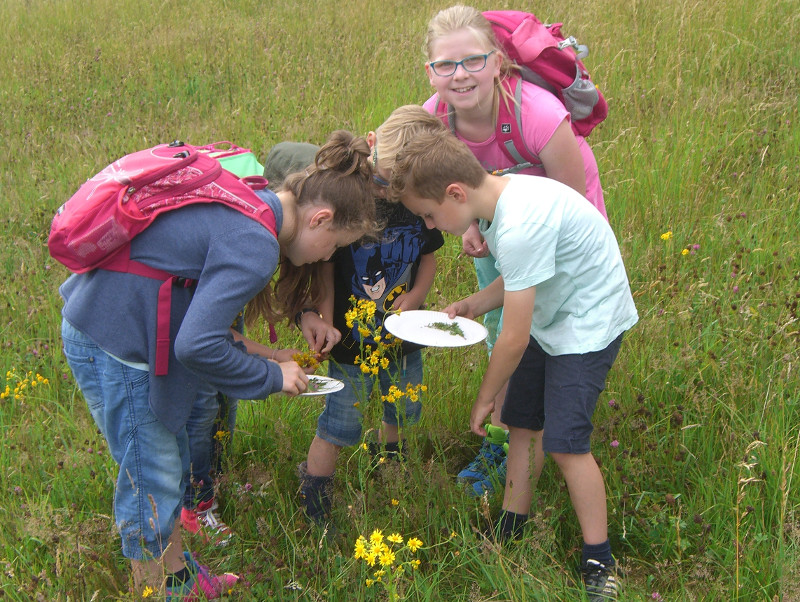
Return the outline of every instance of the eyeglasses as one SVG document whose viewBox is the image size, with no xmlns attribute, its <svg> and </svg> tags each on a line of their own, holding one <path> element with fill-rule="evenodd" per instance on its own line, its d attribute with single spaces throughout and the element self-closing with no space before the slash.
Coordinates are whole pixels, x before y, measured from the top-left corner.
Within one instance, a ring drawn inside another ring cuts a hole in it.
<svg viewBox="0 0 800 602">
<path fill-rule="evenodd" d="M 466 72 L 478 72 L 484 69 L 486 65 L 488 57 L 497 52 L 494 50 L 488 53 L 482 54 L 470 55 L 459 61 L 445 60 L 430 62 L 429 64 L 434 73 L 438 76 L 446 77 L 454 75 L 460 64 Z"/>
<path fill-rule="evenodd" d="M 387 188 L 391 185 L 389 182 L 380 176 L 376 172 L 373 176 L 373 180 L 376 185 L 382 188 Z M 377 146 L 377 139 L 373 146 L 373 153 L 372 158 L 373 166 L 373 170 L 377 170 L 378 161 Z"/>
</svg>

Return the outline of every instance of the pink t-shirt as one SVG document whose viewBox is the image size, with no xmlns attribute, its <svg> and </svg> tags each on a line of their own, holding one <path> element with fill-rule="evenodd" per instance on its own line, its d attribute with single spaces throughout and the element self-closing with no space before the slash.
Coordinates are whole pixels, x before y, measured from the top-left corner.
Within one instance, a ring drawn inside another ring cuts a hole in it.
<svg viewBox="0 0 800 602">
<path fill-rule="evenodd" d="M 523 137 L 528 147 L 538 155 L 545 146 L 564 119 L 569 119 L 569 113 L 560 101 L 552 94 L 542 88 L 528 82 L 523 82 L 521 106 Z M 586 181 L 586 197 L 599 211 L 607 219 L 602 188 L 600 183 L 598 167 L 593 152 L 583 137 L 575 135 L 583 158 Z M 478 143 L 469 141 L 457 136 L 465 143 L 487 171 L 512 167 L 516 164 L 508 158 L 493 135 L 486 140 Z M 434 114 L 439 95 L 435 94 L 422 105 L 430 113 Z M 545 170 L 540 167 L 526 169 L 519 172 L 533 175 L 546 176 Z"/>
</svg>

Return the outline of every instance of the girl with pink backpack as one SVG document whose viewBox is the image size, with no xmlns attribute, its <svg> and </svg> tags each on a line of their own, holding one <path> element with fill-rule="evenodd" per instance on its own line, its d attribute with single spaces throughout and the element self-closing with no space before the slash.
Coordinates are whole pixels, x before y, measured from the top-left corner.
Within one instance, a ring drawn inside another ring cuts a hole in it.
<svg viewBox="0 0 800 602">
<path fill-rule="evenodd" d="M 261 189 L 257 194 L 275 216 L 275 230 L 220 202 L 193 203 L 160 215 L 130 242 L 130 259 L 175 276 L 169 312 L 168 371 L 159 373 L 155 361 L 157 348 L 164 348 L 163 340 L 157 340 L 160 280 L 131 273 L 98 268 L 71 276 L 59 289 L 64 300 L 62 334 L 65 357 L 119 469 L 114 498 L 114 515 L 121 538 L 123 555 L 130 560 L 136 594 L 163 592 L 169 600 L 217 598 L 239 579 L 233 574 L 213 575 L 183 548 L 178 521 L 191 467 L 186 426 L 197 392 L 205 385 L 239 399 L 262 399 L 278 391 L 294 396 L 307 390 L 308 378 L 296 361 L 279 362 L 247 351 L 246 342 L 234 340 L 230 327 L 243 306 L 247 321 L 263 316 L 272 323 L 293 317 L 299 308 L 321 296 L 315 271 L 338 247 L 346 246 L 374 229 L 375 217 L 369 147 L 364 139 L 340 130 L 320 150 L 312 167 L 294 177 L 280 194 Z M 273 274 L 280 265 L 280 276 L 273 283 Z"/>
</svg>

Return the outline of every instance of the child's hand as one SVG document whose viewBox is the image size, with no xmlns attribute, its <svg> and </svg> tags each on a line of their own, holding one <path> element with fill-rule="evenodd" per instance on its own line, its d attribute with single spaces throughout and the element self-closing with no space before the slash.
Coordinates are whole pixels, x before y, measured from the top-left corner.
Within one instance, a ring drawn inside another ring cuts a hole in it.
<svg viewBox="0 0 800 602">
<path fill-rule="evenodd" d="M 268 358 L 279 363 L 294 361 L 294 354 L 300 353 L 299 349 L 288 348 L 286 349 L 276 349 Z"/>
<path fill-rule="evenodd" d="M 457 301 L 445 307 L 442 311 L 447 314 L 450 319 L 452 319 L 458 316 L 474 319 L 475 316 L 471 307 L 467 299 L 462 299 L 464 300 Z"/>
<path fill-rule="evenodd" d="M 341 339 L 341 333 L 317 314 L 313 312 L 305 312 L 301 318 L 301 331 L 311 350 L 321 354 L 327 354 Z"/>
<path fill-rule="evenodd" d="M 392 305 L 392 310 L 397 312 L 415 310 L 419 309 L 424 301 L 424 297 L 421 301 L 411 292 L 403 293 L 396 297 Z"/>
<path fill-rule="evenodd" d="M 308 378 L 301 367 L 293 360 L 288 362 L 283 362 L 279 364 L 283 378 L 282 392 L 291 395 L 297 395 L 305 391 L 308 386 Z"/>
<path fill-rule="evenodd" d="M 465 254 L 472 257 L 486 257 L 489 253 L 488 247 L 480 233 L 478 227 L 477 222 L 473 222 L 467 230 L 462 236 L 462 249 Z"/>
<path fill-rule="evenodd" d="M 491 415 L 494 410 L 495 403 L 493 397 L 486 400 L 482 400 L 480 393 L 473 405 L 470 418 L 470 427 L 472 432 L 485 438 L 488 434 L 484 426 L 486 419 Z"/>
</svg>

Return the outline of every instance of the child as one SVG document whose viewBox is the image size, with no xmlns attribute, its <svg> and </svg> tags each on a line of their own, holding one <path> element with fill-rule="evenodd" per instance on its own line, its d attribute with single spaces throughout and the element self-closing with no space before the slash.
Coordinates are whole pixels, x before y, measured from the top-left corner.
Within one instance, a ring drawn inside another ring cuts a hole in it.
<svg viewBox="0 0 800 602">
<path fill-rule="evenodd" d="M 249 321 L 262 315 L 274 322 L 296 312 L 303 299 L 320 297 L 312 263 L 329 258 L 337 247 L 347 245 L 374 229 L 375 214 L 371 186 L 372 175 L 367 142 L 342 131 L 334 133 L 307 171 L 289 180 L 283 193 L 258 192 L 276 214 L 277 238 L 256 221 L 220 203 L 194 204 L 161 215 L 131 242 L 131 257 L 161 270 L 198 281 L 192 289 L 177 287 L 172 291 L 172 349 L 167 376 L 155 376 L 151 371 L 155 354 L 156 299 L 161 281 L 99 269 L 69 278 L 59 289 L 64 299 L 62 333 L 65 355 L 92 414 L 120 468 L 115 492 L 114 511 L 125 557 L 129 558 L 138 595 L 148 588 L 164 591 L 169 599 L 215 598 L 238 580 L 235 575 L 213 576 L 182 548 L 177 520 L 190 471 L 186 424 L 200 388 L 206 385 L 236 398 L 263 398 L 278 390 L 294 396 L 307 388 L 308 378 L 296 362 L 277 363 L 250 353 L 230 335 L 230 325 L 245 304 Z M 282 265 L 279 280 L 270 284 L 278 262 Z"/>
<path fill-rule="evenodd" d="M 436 14 L 428 24 L 425 46 L 428 60 L 425 67 L 430 82 L 437 92 L 423 104 L 429 112 L 436 113 L 438 101 L 444 102 L 456 117 L 449 127 L 470 149 L 487 171 L 519 171 L 504 152 L 495 135 L 499 102 L 515 102 L 504 86 L 505 81 L 518 74 L 518 68 L 511 63 L 496 40 L 490 24 L 477 9 L 465 6 L 453 6 Z M 534 84 L 523 82 L 520 102 L 522 118 L 521 128 L 526 145 L 539 157 L 542 166 L 525 168 L 520 172 L 543 176 L 557 180 L 573 188 L 588 199 L 605 218 L 606 212 L 595 158 L 584 138 L 573 133 L 567 110 L 555 96 Z M 499 416 L 505 389 L 501 389 L 492 418 L 492 426 L 477 456 L 458 476 L 459 481 L 469 484 L 467 491 L 474 496 L 493 491 L 492 473 L 497 473 L 496 480 L 502 482 L 504 474 L 506 432 Z M 498 277 L 495 262 L 475 225 L 463 234 L 463 251 L 474 258 L 479 288 L 485 287 Z M 487 341 L 489 354 L 502 326 L 502 308 L 484 315 L 484 323 L 489 330 Z"/>
<path fill-rule="evenodd" d="M 213 475 L 221 470 L 222 451 L 230 445 L 235 427 L 238 400 L 227 396 L 207 384 L 200 387 L 186 425 L 190 458 L 190 481 L 185 492 L 180 516 L 182 527 L 191 533 L 200 535 L 206 542 L 216 546 L 226 546 L 231 540 L 234 532 L 217 515 L 218 501 L 215 495 L 215 480 Z M 272 349 L 242 336 L 243 314 L 240 312 L 231 328 L 231 334 L 236 342 L 241 342 L 249 353 L 256 354 L 277 362 L 290 362 L 299 349 Z"/>
<path fill-rule="evenodd" d="M 444 309 L 452 317 L 457 315 L 473 318 L 503 305 L 506 323 L 515 325 L 499 334 L 470 416 L 471 431 L 486 436 L 483 421 L 495 408 L 497 392 L 510 379 L 501 417 L 510 430 L 506 487 L 498 528 L 499 538 L 520 537 L 532 496 L 531 449 L 537 457 L 549 452 L 563 473 L 583 534 L 582 574 L 591 601 L 616 597 L 617 588 L 615 564 L 608 539 L 605 489 L 602 475 L 590 451 L 591 417 L 608 372 L 619 350 L 622 336 L 638 319 L 617 242 L 607 222 L 581 195 L 557 181 L 529 175 L 489 176 L 466 145 L 447 132 L 422 132 L 404 146 L 393 169 L 390 193 L 428 225 L 461 236 L 475 219 L 502 275 L 487 287 Z"/>
<path fill-rule="evenodd" d="M 345 315 L 351 308 L 351 298 L 371 300 L 376 303 L 376 327 L 381 325 L 387 311 L 420 309 L 433 282 L 435 271 L 435 251 L 444 243 L 440 231 L 425 228 L 422 222 L 401 206 L 384 200 L 386 180 L 376 175 L 376 203 L 383 228 L 378 240 L 353 244 L 338 251 L 322 272 L 328 294 L 314 310 L 301 313 L 297 320 L 313 350 L 328 351 L 307 332 L 312 327 L 320 329 L 327 323 L 343 335 L 331 349 L 328 375 L 345 382 L 344 390 L 327 395 L 324 409 L 318 420 L 316 433 L 308 452 L 307 460 L 300 465 L 301 496 L 307 517 L 320 526 L 328 522 L 335 467 L 341 448 L 359 443 L 362 435 L 362 415 L 356 404 L 360 395 L 369 395 L 373 386 L 373 375 L 365 376 L 355 362 L 364 344 L 376 347 L 375 341 L 358 333 L 358 327 L 347 327 Z M 387 456 L 400 459 L 402 452 L 398 427 L 418 423 L 422 404 L 404 397 L 399 404 L 385 402 L 379 437 Z M 385 396 L 393 383 L 403 391 L 408 384 L 415 386 L 422 383 L 423 369 L 420 347 L 406 342 L 385 370 L 381 368 L 378 375 L 381 391 Z M 302 158 L 303 144 L 283 143 L 273 148 L 265 163 L 265 172 L 273 177 L 304 164 Z M 381 130 L 367 134 L 372 149 L 374 164 L 378 162 L 377 142 L 382 137 Z M 379 444 L 372 444 L 372 452 L 380 453 Z"/>
</svg>

